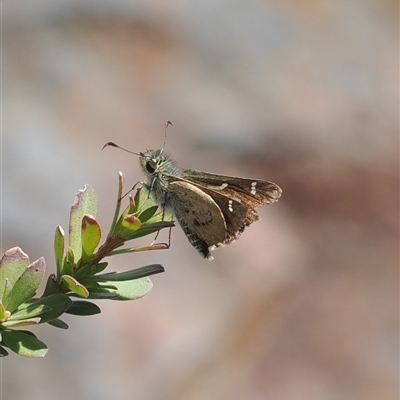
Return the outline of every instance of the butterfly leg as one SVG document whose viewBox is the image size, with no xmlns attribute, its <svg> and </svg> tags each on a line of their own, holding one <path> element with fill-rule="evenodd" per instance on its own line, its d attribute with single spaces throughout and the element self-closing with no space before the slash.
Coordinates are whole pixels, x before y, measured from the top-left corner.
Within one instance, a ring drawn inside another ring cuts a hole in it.
<svg viewBox="0 0 400 400">
<path fill-rule="evenodd" d="M 135 183 L 129 191 L 122 196 L 119 200 L 120 201 L 121 201 L 130 193 L 135 189 L 137 185 L 142 184 L 143 184 L 143 182 L 139 181 Z"/>
<path fill-rule="evenodd" d="M 135 252 L 153 250 L 165 249 L 169 249 L 170 247 L 171 241 L 172 227 L 170 226 L 169 228 L 168 243 L 155 243 L 160 232 L 161 228 L 158 230 L 154 239 L 151 243 L 150 245 L 142 247 L 138 247 L 134 249 Z M 162 222 L 164 221 L 165 211 L 165 206 L 161 207 L 163 208 Z"/>
<path fill-rule="evenodd" d="M 155 243 L 159 235 L 161 229 L 161 225 L 160 228 L 158 230 L 154 239 L 150 245 L 151 247 Z M 162 216 L 161 223 L 165 222 L 164 221 L 165 215 L 165 204 L 163 204 L 162 207 Z M 171 232 L 171 227 L 170 229 L 169 239 L 168 248 L 169 248 Z"/>
</svg>

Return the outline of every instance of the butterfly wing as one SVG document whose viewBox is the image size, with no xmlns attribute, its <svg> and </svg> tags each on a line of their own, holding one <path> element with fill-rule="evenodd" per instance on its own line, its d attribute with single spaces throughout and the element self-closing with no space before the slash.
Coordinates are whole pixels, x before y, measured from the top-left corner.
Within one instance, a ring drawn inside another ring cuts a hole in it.
<svg viewBox="0 0 400 400">
<path fill-rule="evenodd" d="M 186 178 L 212 190 L 219 192 L 229 197 L 238 198 L 244 203 L 251 205 L 252 209 L 258 207 L 264 204 L 271 204 L 275 202 L 280 198 L 282 191 L 280 187 L 274 183 L 268 181 L 235 177 L 212 174 L 190 169 L 183 169 Z"/>
<path fill-rule="evenodd" d="M 205 258 L 212 259 L 210 252 L 210 247 L 216 247 L 224 242 L 226 238 L 226 226 L 224 218 L 220 208 L 215 202 L 212 197 L 191 183 L 181 179 L 177 179 L 169 184 L 168 191 L 168 201 L 175 213 L 177 219 L 187 237 L 190 242 Z"/>
<path fill-rule="evenodd" d="M 282 191 L 279 186 L 271 182 L 251 179 L 217 175 L 189 169 L 185 169 L 184 172 L 185 177 L 211 197 L 219 207 L 224 216 L 226 227 L 226 236 L 225 241 L 220 244 L 224 245 L 232 242 L 237 239 L 247 226 L 258 220 L 259 218 L 256 208 L 264 204 L 271 204 L 277 201 L 281 195 Z"/>
</svg>

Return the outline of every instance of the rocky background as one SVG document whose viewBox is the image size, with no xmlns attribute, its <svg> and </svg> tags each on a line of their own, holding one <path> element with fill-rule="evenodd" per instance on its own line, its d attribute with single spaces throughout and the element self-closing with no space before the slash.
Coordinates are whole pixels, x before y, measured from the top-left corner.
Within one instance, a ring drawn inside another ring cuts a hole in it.
<svg viewBox="0 0 400 400">
<path fill-rule="evenodd" d="M 246 231 L 237 243 L 216 251 L 210 264 L 199 257 L 179 228 L 173 229 L 170 250 L 111 258 L 111 270 L 122 270 L 152 263 L 163 263 L 167 272 L 153 277 L 153 292 L 137 302 L 100 302 L 103 314 L 85 318 L 65 318 L 71 328 L 66 332 L 42 325 L 33 331 L 51 348 L 43 360 L 30 360 L 12 355 L 0 362 L 2 399 L 44 399 L 245 400 L 393 400 L 398 398 L 399 327 L 398 322 L 398 145 L 399 71 L 398 2 L 393 0 L 359 0 L 173 1 L 113 0 L 37 1 L 15 0 L 2 2 L 2 237 L 2 251 L 18 244 L 33 260 L 43 255 L 47 262 L 47 274 L 55 271 L 52 249 L 55 226 L 67 227 L 70 205 L 76 192 L 88 182 L 99 195 L 99 220 L 105 232 L 114 212 L 118 170 L 123 171 L 128 186 L 144 178 L 135 157 L 112 148 L 100 151 L 104 143 L 111 140 L 134 151 L 162 147 L 165 121 L 172 120 L 165 149 L 183 167 L 274 181 L 284 189 L 280 202 L 260 210 L 262 220 Z"/>
</svg>

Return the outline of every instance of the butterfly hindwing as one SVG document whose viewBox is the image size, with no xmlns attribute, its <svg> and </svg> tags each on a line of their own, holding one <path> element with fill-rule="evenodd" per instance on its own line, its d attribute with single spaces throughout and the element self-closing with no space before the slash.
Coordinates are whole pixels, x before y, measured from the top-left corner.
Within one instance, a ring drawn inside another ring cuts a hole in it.
<svg viewBox="0 0 400 400">
<path fill-rule="evenodd" d="M 168 192 L 169 202 L 173 203 L 174 212 L 178 221 L 192 245 L 206 258 L 211 258 L 209 247 L 217 246 L 225 241 L 226 235 L 226 226 L 223 214 L 220 208 L 209 195 L 191 183 L 178 179 L 169 184 Z"/>
<path fill-rule="evenodd" d="M 211 189 L 205 186 L 201 186 L 201 189 L 211 197 L 220 209 L 224 217 L 226 225 L 226 239 L 220 244 L 228 244 L 237 239 L 247 226 L 258 220 L 259 216 L 255 209 L 243 203 L 236 193 L 231 196 L 223 190 L 222 192 Z"/>
</svg>

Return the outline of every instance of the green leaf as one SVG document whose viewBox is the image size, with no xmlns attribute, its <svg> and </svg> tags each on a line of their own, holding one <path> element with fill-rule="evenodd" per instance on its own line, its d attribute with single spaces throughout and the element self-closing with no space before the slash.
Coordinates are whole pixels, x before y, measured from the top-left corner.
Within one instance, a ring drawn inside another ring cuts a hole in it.
<svg viewBox="0 0 400 400">
<path fill-rule="evenodd" d="M 61 226 L 57 226 L 54 239 L 54 248 L 55 258 L 57 270 L 57 276 L 61 276 L 63 273 L 62 269 L 63 265 L 64 252 L 65 248 L 65 235 L 63 230 Z"/>
<path fill-rule="evenodd" d="M 81 234 L 82 242 L 82 249 L 83 257 L 86 259 L 93 254 L 99 243 L 101 238 L 101 230 L 100 226 L 96 220 L 92 217 L 88 215 L 85 215 L 82 220 L 82 230 Z"/>
<path fill-rule="evenodd" d="M 11 289 L 17 280 L 26 269 L 29 265 L 29 259 L 27 255 L 18 247 L 14 247 L 6 251 L 2 257 L 0 261 L 0 300 L 4 305 L 3 297 L 5 289 L 6 279 L 8 279 L 10 283 Z"/>
<path fill-rule="evenodd" d="M 68 247 L 64 258 L 63 271 L 63 275 L 73 275 L 74 271 L 75 257 L 72 248 Z"/>
<path fill-rule="evenodd" d="M 160 230 L 166 228 L 173 227 L 176 225 L 172 222 L 165 221 L 163 222 L 159 222 L 150 224 L 146 223 L 142 225 L 140 229 L 133 233 L 125 236 L 123 240 L 128 241 L 135 239 L 154 233 L 158 232 Z"/>
<path fill-rule="evenodd" d="M 164 267 L 159 264 L 153 264 L 147 266 L 119 273 L 108 273 L 100 275 L 95 276 L 96 281 L 100 282 L 104 282 L 108 281 L 112 282 L 121 281 L 133 280 L 152 275 L 164 272 Z"/>
<path fill-rule="evenodd" d="M 8 304 L 12 294 L 12 286 L 11 281 L 7 278 L 6 277 L 4 288 L 3 299 L 2 303 L 4 304 L 2 305 Z"/>
<path fill-rule="evenodd" d="M 111 224 L 109 233 L 108 233 L 107 237 L 109 237 L 113 236 L 115 231 L 117 222 L 119 217 L 119 214 L 121 206 L 123 187 L 123 176 L 122 172 L 119 172 L 119 181 L 117 199 L 116 208 L 114 212 L 113 220 Z"/>
<path fill-rule="evenodd" d="M 59 287 L 57 283 L 56 276 L 53 274 L 51 274 L 48 278 L 44 292 L 42 296 L 43 297 L 50 296 L 48 295 L 54 294 L 59 292 Z"/>
<path fill-rule="evenodd" d="M 82 301 L 76 300 L 78 301 L 73 301 L 72 305 L 69 308 L 66 312 L 66 313 L 79 316 L 86 316 L 93 315 L 101 313 L 101 311 L 99 307 L 95 304 L 87 301 Z"/>
<path fill-rule="evenodd" d="M 85 286 L 80 283 L 73 277 L 69 275 L 63 275 L 62 278 L 69 290 L 79 297 L 82 297 L 87 298 L 89 294 L 89 293 Z"/>
<path fill-rule="evenodd" d="M 57 328 L 63 329 L 67 329 L 69 328 L 67 324 L 63 321 L 60 319 L 56 318 L 48 322 L 48 324 L 53 326 Z"/>
<path fill-rule="evenodd" d="M 108 267 L 108 262 L 102 262 L 95 265 L 95 274 L 99 273 L 106 269 L 107 265 Z"/>
<path fill-rule="evenodd" d="M 84 215 L 90 215 L 95 218 L 97 210 L 97 197 L 95 191 L 89 185 L 85 185 L 83 189 L 79 191 L 75 197 L 71 208 L 69 230 L 69 245 L 72 249 L 75 256 L 75 260 L 80 260 L 82 253 L 82 242 L 81 238 L 82 222 Z"/>
<path fill-rule="evenodd" d="M 80 280 L 85 277 L 88 276 L 94 275 L 96 272 L 96 266 L 90 263 L 89 263 L 82 265 L 75 271 L 74 276 L 77 280 Z"/>
<path fill-rule="evenodd" d="M 57 318 L 65 312 L 67 311 L 72 301 L 67 295 L 61 294 L 56 294 L 51 296 L 58 296 L 51 299 L 49 295 L 50 301 L 46 298 L 40 299 L 38 301 L 44 304 L 48 303 L 49 307 L 51 307 L 50 311 L 43 312 L 40 316 L 41 320 L 40 319 L 40 324 L 49 322 Z"/>
<path fill-rule="evenodd" d="M 122 219 L 121 228 L 119 234 L 122 238 L 140 229 L 141 223 L 141 222 L 136 216 L 132 215 L 128 215 Z"/>
<path fill-rule="evenodd" d="M 78 280 L 80 280 L 89 276 L 89 277 L 103 271 L 108 266 L 108 262 L 100 262 L 102 263 L 94 264 L 89 263 L 83 265 L 74 273 L 74 277 Z"/>
<path fill-rule="evenodd" d="M 37 309 L 42 312 L 36 316 L 40 316 L 40 323 L 45 323 L 57 318 L 65 312 L 70 306 L 72 303 L 72 301 L 67 294 L 58 293 L 37 299 L 32 299 L 28 302 L 23 304 L 17 309 L 15 313 L 21 313 L 25 312 L 27 314 L 36 314 Z"/>
<path fill-rule="evenodd" d="M 107 289 L 91 289 L 90 292 L 89 298 L 92 299 L 102 300 L 104 299 L 113 300 L 117 300 L 119 296 L 117 293 L 111 292 Z"/>
<path fill-rule="evenodd" d="M 157 204 L 155 202 L 150 196 L 150 194 L 148 189 L 144 187 L 140 187 L 136 192 L 135 196 L 134 201 L 136 205 L 136 210 L 140 212 L 145 209 L 144 206 L 147 203 L 148 208 L 149 207 Z"/>
<path fill-rule="evenodd" d="M 9 353 L 3 348 L 5 347 L 0 346 L 0 357 L 4 357 L 8 356 Z"/>
<path fill-rule="evenodd" d="M 164 223 L 173 222 L 174 219 L 172 214 L 166 210 L 162 211 L 161 211 L 155 214 L 150 218 L 144 222 L 143 221 L 143 225 L 149 225 L 157 223 Z"/>
<path fill-rule="evenodd" d="M 3 343 L 9 348 L 16 353 L 22 356 L 29 357 L 44 357 L 48 350 L 46 345 L 34 336 L 23 331 L 5 330 L 2 333 Z"/>
<path fill-rule="evenodd" d="M 121 220 L 128 215 L 132 214 L 136 214 L 136 207 L 135 202 L 131 195 L 129 195 L 128 198 L 129 203 L 128 205 L 124 210 L 121 215 Z"/>
<path fill-rule="evenodd" d="M 9 320 L 22 320 L 31 318 L 36 317 L 47 311 L 51 311 L 51 308 L 43 304 L 39 305 L 35 305 L 36 304 L 35 303 L 28 305 L 25 302 L 24 307 L 20 307 L 16 310 L 18 311 L 13 312 Z M 34 308 L 33 305 L 34 305 L 36 306 Z"/>
<path fill-rule="evenodd" d="M 122 223 L 127 216 L 134 213 L 131 212 L 132 204 L 130 203 L 124 210 L 121 214 L 120 216 L 117 220 L 111 232 L 111 236 L 113 236 L 113 237 L 119 234 L 120 230 L 121 232 Z M 121 199 L 120 202 L 122 201 Z"/>
<path fill-rule="evenodd" d="M 153 285 L 149 278 L 145 277 L 145 278 L 136 279 L 131 281 L 124 281 L 118 282 L 112 281 L 99 283 L 101 288 L 92 290 L 91 289 L 89 298 L 100 298 L 99 296 L 104 296 L 102 298 L 110 298 L 116 300 L 134 300 L 142 297 L 148 293 L 151 289 Z M 116 297 L 107 297 L 107 295 L 113 295 Z"/>
<path fill-rule="evenodd" d="M 39 324 L 41 319 L 38 317 L 34 318 L 26 319 L 19 321 L 14 321 L 10 320 L 3 323 L 2 325 L 3 327 L 12 328 L 18 327 L 31 325 L 35 325 Z"/>
<path fill-rule="evenodd" d="M 129 202 L 128 211 L 127 215 L 128 214 L 132 214 L 136 213 L 136 205 L 134 200 L 132 196 L 130 194 L 128 197 Z"/>
<path fill-rule="evenodd" d="M 43 256 L 30 265 L 19 278 L 14 284 L 10 298 L 7 304 L 5 304 L 6 309 L 11 312 L 15 310 L 17 307 L 28 299 L 33 296 L 42 280 L 44 274 L 45 268 L 45 262 Z"/>
<path fill-rule="evenodd" d="M 147 221 L 154 216 L 158 208 L 158 204 L 154 206 L 150 207 L 145 210 L 141 213 L 140 214 L 138 218 L 139 218 L 142 223 Z"/>
</svg>

